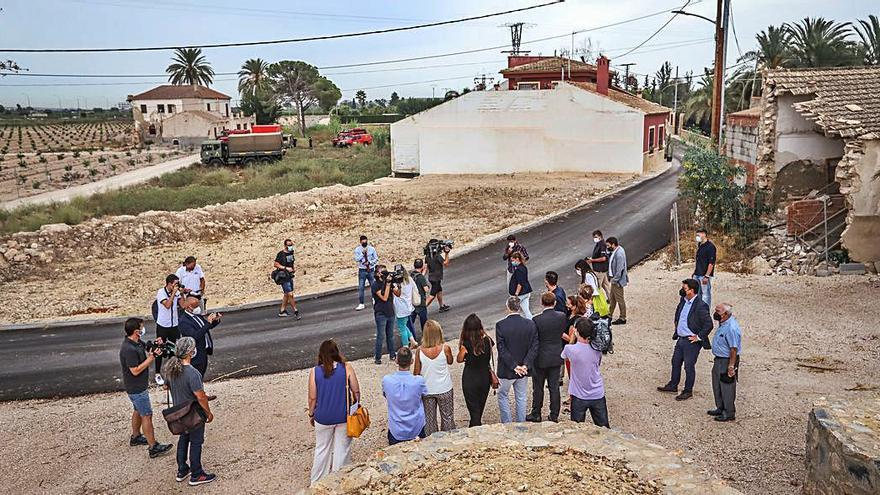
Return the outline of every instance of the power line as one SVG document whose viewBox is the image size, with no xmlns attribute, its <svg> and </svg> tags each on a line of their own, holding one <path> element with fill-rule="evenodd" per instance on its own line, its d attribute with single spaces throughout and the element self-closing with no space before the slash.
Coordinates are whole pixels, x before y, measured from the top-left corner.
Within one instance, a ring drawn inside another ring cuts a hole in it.
<svg viewBox="0 0 880 495">
<path fill-rule="evenodd" d="M 565 0 L 553 0 L 553 1 L 521 8 L 469 17 L 401 27 L 367 31 L 300 38 L 248 42 L 220 43 L 196 45 L 113 48 L 31 49 L 4 49 L 0 48 L 0 52 L 19 53 L 92 53 L 164 51 L 182 48 L 221 48 L 296 43 L 312 41 L 347 38 L 406 31 L 448 25 L 527 11 L 561 3 Z"/>
<path fill-rule="evenodd" d="M 623 54 L 619 55 L 619 57 L 624 57 L 628 55 L 633 52 L 652 39 L 671 23 L 671 22 L 680 14 L 676 13 L 662 25 L 652 34 L 641 43 L 631 50 Z M 693 0 L 686 0 L 685 4 L 677 10 L 682 10 L 686 8 Z"/>
</svg>

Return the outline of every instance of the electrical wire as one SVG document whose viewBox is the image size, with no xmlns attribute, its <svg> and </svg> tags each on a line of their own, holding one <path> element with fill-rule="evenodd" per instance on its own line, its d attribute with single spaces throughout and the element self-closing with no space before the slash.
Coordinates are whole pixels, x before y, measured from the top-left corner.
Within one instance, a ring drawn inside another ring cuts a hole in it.
<svg viewBox="0 0 880 495">
<path fill-rule="evenodd" d="M 731 26 L 732 28 L 732 32 L 734 36 L 735 43 L 740 59 L 743 57 L 743 53 L 741 49 L 740 43 L 738 39 L 732 8 L 732 2 L 729 2 L 728 5 Z"/>
<path fill-rule="evenodd" d="M 359 32 L 286 39 L 246 42 L 238 42 L 192 45 L 109 48 L 90 48 L 14 49 L 0 48 L 0 52 L 13 53 L 96 53 L 164 51 L 187 48 L 222 48 L 296 43 L 357 37 L 406 31 L 448 25 L 528 11 L 561 3 L 565 0 L 553 0 L 553 1 L 521 8 L 469 17 L 400 27 Z"/>
<path fill-rule="evenodd" d="M 652 34 L 641 43 L 631 50 L 622 54 L 618 57 L 624 57 L 632 53 L 652 39 L 657 35 L 664 29 L 680 14 L 674 13 L 671 17 Z M 693 0 L 686 0 L 685 4 L 681 6 L 678 10 L 684 10 Z"/>
</svg>

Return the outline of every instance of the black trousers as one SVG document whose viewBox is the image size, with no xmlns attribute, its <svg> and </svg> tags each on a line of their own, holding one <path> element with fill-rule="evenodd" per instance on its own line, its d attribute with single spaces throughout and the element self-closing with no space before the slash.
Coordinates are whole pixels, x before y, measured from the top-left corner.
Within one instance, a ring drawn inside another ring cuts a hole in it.
<svg viewBox="0 0 880 495">
<path fill-rule="evenodd" d="M 549 390 L 550 405 L 549 406 L 550 412 L 549 416 L 552 421 L 558 420 L 561 404 L 559 382 L 561 368 L 559 365 L 546 368 L 542 368 L 538 367 L 534 368 L 532 378 L 533 389 L 532 406 L 532 416 L 541 418 L 544 399 L 544 389 L 545 383 Z"/>
<path fill-rule="evenodd" d="M 175 342 L 179 337 L 179 331 L 177 326 L 169 327 L 164 327 L 157 324 L 156 329 L 157 338 L 160 337 L 166 342 Z M 156 374 L 161 374 L 162 357 L 157 357 L 155 360 L 155 370 Z"/>
<path fill-rule="evenodd" d="M 469 415 L 469 427 L 482 426 L 482 417 L 489 392 L 490 386 L 488 368 L 485 372 L 479 373 L 486 376 L 473 377 L 473 373 L 464 373 L 462 377 L 462 389 Z"/>
<path fill-rule="evenodd" d="M 203 378 L 205 377 L 206 372 L 208 365 L 208 360 L 203 360 L 205 361 L 193 362 L 190 364 L 199 371 Z"/>
</svg>

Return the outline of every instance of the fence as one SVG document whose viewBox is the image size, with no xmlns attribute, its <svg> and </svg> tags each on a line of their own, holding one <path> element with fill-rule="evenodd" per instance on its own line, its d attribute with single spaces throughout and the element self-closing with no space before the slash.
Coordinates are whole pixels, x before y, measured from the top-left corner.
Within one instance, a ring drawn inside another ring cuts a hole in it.
<svg viewBox="0 0 880 495">
<path fill-rule="evenodd" d="M 393 123 L 405 118 L 405 115 L 399 114 L 390 114 L 388 115 L 343 115 L 339 116 L 341 123 L 357 122 L 359 124 L 370 124 Z"/>
</svg>

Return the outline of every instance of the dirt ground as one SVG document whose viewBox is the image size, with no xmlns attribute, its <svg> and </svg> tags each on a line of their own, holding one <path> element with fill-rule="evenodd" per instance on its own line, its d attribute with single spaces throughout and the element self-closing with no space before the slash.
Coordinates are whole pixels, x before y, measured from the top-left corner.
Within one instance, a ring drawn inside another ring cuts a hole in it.
<svg viewBox="0 0 880 495">
<path fill-rule="evenodd" d="M 712 359 L 701 354 L 693 399 L 681 403 L 654 389 L 668 380 L 673 315 L 681 279 L 691 274 L 688 267 L 670 272 L 656 260 L 632 270 L 628 289 L 629 323 L 615 332 L 615 354 L 605 357 L 602 366 L 612 427 L 670 448 L 691 462 L 749 494 L 798 494 L 803 476 L 806 420 L 812 401 L 821 396 L 853 397 L 877 391 L 847 390 L 875 386 L 880 338 L 875 304 L 880 298 L 880 281 L 867 277 L 766 277 L 720 273 L 716 280 L 714 300 L 731 303 L 744 331 L 742 377 L 738 392 L 738 415 L 735 423 L 716 423 L 704 413 L 713 406 L 709 376 Z M 0 404 L 0 443 L 3 447 L 3 465 L 16 468 L 0 470 L 0 484 L 7 493 L 93 494 L 98 493 L 189 493 L 190 487 L 174 483 L 174 455 L 151 461 L 143 448 L 127 447 L 130 404 L 123 392 L 69 399 Z M 214 383 L 207 388 L 220 397 L 211 405 L 217 418 L 208 428 L 204 454 L 204 465 L 220 477 L 217 482 L 198 489 L 205 494 L 293 493 L 307 484 L 314 439 L 306 417 L 307 370 Z M 380 393 L 381 376 L 394 370 L 390 362 L 376 367 L 369 359 L 354 362 L 373 424 L 353 445 L 354 461 L 364 460 L 385 443 L 386 409 Z M 453 365 L 457 424 L 468 423 L 460 386 L 461 365 Z M 497 398 L 490 395 L 483 423 L 498 422 Z M 161 441 L 175 441 L 162 424 L 156 418 Z M 159 411 L 165 395 L 153 391 L 153 407 Z M 455 338 L 458 328 L 446 328 L 446 336 Z"/>
<path fill-rule="evenodd" d="M 164 285 L 164 276 L 175 271 L 186 256 L 195 255 L 206 274 L 206 294 L 212 307 L 278 299 L 278 288 L 268 278 L 275 256 L 286 238 L 294 239 L 297 261 L 297 295 L 356 285 L 357 271 L 351 256 L 361 234 L 368 236 L 385 264 L 402 263 L 411 264 L 429 238 L 453 239 L 459 247 L 487 235 L 558 212 L 612 190 L 633 179 L 631 175 L 550 173 L 540 174 L 449 176 L 428 176 L 410 180 L 388 179 L 350 188 L 340 186 L 322 192 L 309 210 L 280 222 L 258 224 L 248 230 L 206 243 L 202 240 L 117 253 L 109 257 L 95 257 L 82 248 L 77 261 L 63 262 L 54 268 L 52 276 L 40 275 L 0 285 L 7 303 L 0 307 L 0 324 L 92 316 L 147 315 L 156 290 Z M 374 194 L 378 190 L 388 194 Z"/>
</svg>

